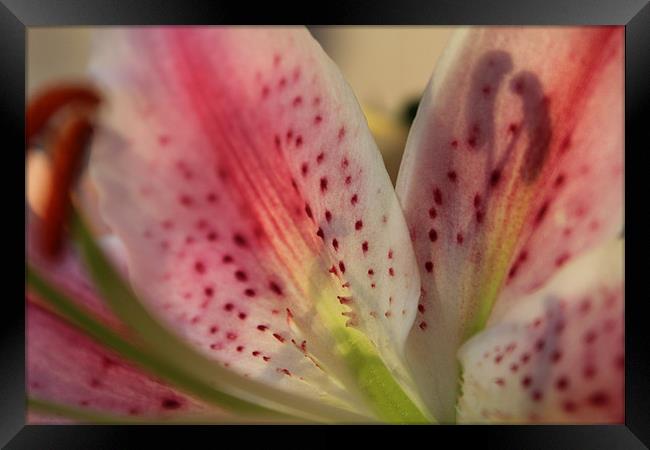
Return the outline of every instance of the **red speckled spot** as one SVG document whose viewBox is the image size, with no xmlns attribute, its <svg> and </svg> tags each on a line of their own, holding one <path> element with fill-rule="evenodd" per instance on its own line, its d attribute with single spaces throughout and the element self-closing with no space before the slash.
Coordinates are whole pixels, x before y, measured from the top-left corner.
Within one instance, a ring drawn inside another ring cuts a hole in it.
<svg viewBox="0 0 650 450">
<path fill-rule="evenodd" d="M 569 380 L 566 376 L 562 376 L 557 379 L 557 380 L 555 384 L 556 389 L 560 391 L 563 391 L 567 389 L 569 385 Z"/>
<path fill-rule="evenodd" d="M 279 284 L 278 284 L 275 282 L 271 281 L 269 284 L 269 289 L 277 295 L 281 296 L 283 295 L 283 291 Z"/>
<path fill-rule="evenodd" d="M 442 197 L 442 193 L 439 188 L 435 188 L 434 191 L 433 196 L 434 194 L 434 200 L 436 204 L 440 206 L 443 202 Z"/>
<path fill-rule="evenodd" d="M 194 267 L 195 272 L 199 274 L 204 274 L 206 269 L 204 263 L 200 261 L 196 261 L 198 262 L 195 262 Z"/>
<path fill-rule="evenodd" d="M 235 278 L 239 281 L 244 282 L 248 280 L 248 278 L 245 272 L 241 270 L 237 270 L 235 273 Z"/>
<path fill-rule="evenodd" d="M 555 264 L 558 268 L 559 267 L 563 265 L 567 262 L 570 257 L 571 256 L 567 253 L 563 253 L 555 259 Z"/>
<path fill-rule="evenodd" d="M 233 235 L 233 240 L 236 245 L 240 247 L 245 247 L 249 244 L 248 243 L 247 239 L 241 234 L 237 233 Z"/>
<path fill-rule="evenodd" d="M 610 403 L 610 399 L 607 393 L 602 391 L 597 391 L 591 394 L 590 394 L 587 400 L 590 405 L 594 407 L 599 408 L 606 407 Z"/>
<path fill-rule="evenodd" d="M 534 220 L 535 226 L 537 226 L 541 223 L 545 216 L 548 210 L 549 204 L 549 200 L 545 201 L 537 212 Z"/>
<path fill-rule="evenodd" d="M 496 169 L 491 172 L 489 181 L 491 187 L 496 187 L 499 182 L 501 178 L 501 171 Z"/>
</svg>

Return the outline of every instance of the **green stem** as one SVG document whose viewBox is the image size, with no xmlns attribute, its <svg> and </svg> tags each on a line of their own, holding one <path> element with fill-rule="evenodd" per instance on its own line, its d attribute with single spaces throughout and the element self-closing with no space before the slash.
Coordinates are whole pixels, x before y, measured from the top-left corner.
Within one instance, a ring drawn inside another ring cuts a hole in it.
<svg viewBox="0 0 650 450">
<path fill-rule="evenodd" d="M 316 307 L 325 325 L 331 331 L 336 343 L 332 351 L 340 356 L 345 362 L 354 382 L 352 389 L 358 389 L 378 417 L 389 423 L 431 423 L 436 422 L 434 418 L 423 413 L 399 384 L 380 356 L 375 346 L 364 333 L 352 327 L 346 326 L 346 320 L 340 313 L 335 303 L 323 301 L 318 301 Z"/>
</svg>

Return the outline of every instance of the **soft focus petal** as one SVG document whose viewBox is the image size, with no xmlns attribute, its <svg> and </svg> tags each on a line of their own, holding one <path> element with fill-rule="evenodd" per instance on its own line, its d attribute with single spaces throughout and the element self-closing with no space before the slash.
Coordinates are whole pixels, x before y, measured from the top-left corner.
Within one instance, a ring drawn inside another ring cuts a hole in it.
<svg viewBox="0 0 650 450">
<path fill-rule="evenodd" d="M 96 411 L 126 416 L 142 416 L 152 420 L 185 414 L 198 415 L 209 412 L 216 414 L 213 410 L 149 377 L 99 345 L 82 333 L 68 325 L 55 315 L 32 303 L 27 303 L 27 380 L 29 394 L 40 399 Z"/>
<path fill-rule="evenodd" d="M 391 369 L 399 371 L 401 350 L 414 316 L 420 284 L 406 226 L 390 181 L 356 100 L 338 71 L 305 29 L 183 28 L 151 28 L 101 34 L 92 72 L 107 89 L 110 107 L 109 127 L 98 140 L 91 160 L 106 221 L 127 247 L 130 274 L 137 289 L 160 316 L 206 353 L 240 373 L 288 389 L 344 403 L 354 409 L 364 409 L 358 398 L 342 389 L 353 376 L 338 356 L 346 351 L 346 335 L 331 333 L 346 322 L 368 334 Z"/>
<path fill-rule="evenodd" d="M 622 226 L 623 96 L 623 32 L 621 27 L 543 28 L 510 27 L 463 30 L 453 38 L 425 93 L 409 137 L 397 187 L 414 243 L 423 285 L 420 311 L 409 341 L 409 357 L 420 376 L 419 381 L 442 420 L 452 420 L 457 378 L 456 348 L 466 339 L 485 325 L 500 290 L 506 284 L 498 314 L 506 310 L 518 296 L 540 286 L 552 273 L 580 252 L 618 233 Z"/>
<path fill-rule="evenodd" d="M 104 302 L 94 289 L 92 281 L 82 264 L 80 257 L 72 245 L 65 245 L 57 258 L 53 260 L 43 256 L 37 244 L 39 231 L 42 221 L 34 214 L 29 214 L 27 221 L 26 239 L 27 243 L 27 257 L 28 263 L 46 278 L 48 282 L 55 286 L 81 306 L 91 312 L 106 325 L 124 334 L 128 333 L 127 329 Z M 101 241 L 102 246 L 116 266 L 124 270 L 125 262 L 124 252 L 119 241 L 115 237 L 105 236 Z M 38 296 L 32 295 L 31 301 L 39 301 Z"/>
<path fill-rule="evenodd" d="M 578 258 L 557 274 L 542 290 L 522 299 L 495 324 L 468 341 L 458 352 L 463 368 L 463 393 L 459 403 L 459 420 L 464 422 L 507 421 L 525 422 L 530 421 L 553 422 L 622 423 L 624 419 L 624 386 L 623 255 L 622 241 L 614 241 Z"/>
</svg>

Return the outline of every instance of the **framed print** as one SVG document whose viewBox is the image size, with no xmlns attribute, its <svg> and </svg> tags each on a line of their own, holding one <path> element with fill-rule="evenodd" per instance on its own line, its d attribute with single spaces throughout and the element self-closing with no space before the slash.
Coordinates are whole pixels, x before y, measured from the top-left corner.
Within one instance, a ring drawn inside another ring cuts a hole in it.
<svg viewBox="0 0 650 450">
<path fill-rule="evenodd" d="M 270 21 L 269 11 L 203 2 L 95 2 L 3 2 L 3 110 L 12 146 L 25 146 L 24 209 L 24 235 L 24 296 L 9 294 L 3 338 L 3 443 L 9 448 L 129 448 L 133 435 L 166 440 L 244 431 L 242 438 L 363 430 L 383 434 L 389 425 L 419 425 L 391 429 L 459 442 L 489 443 L 496 448 L 645 448 L 648 442 L 648 351 L 643 300 L 638 302 L 646 237 L 641 170 L 647 133 L 642 130 L 647 94 L 649 7 L 642 1 L 531 5 L 506 1 L 495 7 L 381 3 L 330 10 L 318 6 Z"/>
</svg>

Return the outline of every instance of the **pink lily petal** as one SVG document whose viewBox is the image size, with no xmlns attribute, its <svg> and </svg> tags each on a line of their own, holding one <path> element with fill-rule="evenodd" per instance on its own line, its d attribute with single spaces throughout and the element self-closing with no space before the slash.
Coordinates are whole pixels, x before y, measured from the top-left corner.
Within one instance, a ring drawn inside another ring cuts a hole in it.
<svg viewBox="0 0 650 450">
<path fill-rule="evenodd" d="M 623 33 L 621 27 L 545 28 L 509 28 L 466 29 L 453 38 L 425 94 L 409 137 L 397 185 L 418 258 L 423 287 L 420 311 L 411 335 L 409 357 L 440 420 L 453 420 L 457 376 L 456 349 L 465 339 L 484 325 L 500 291 L 504 290 L 494 315 L 507 311 L 521 295 L 540 287 L 557 269 L 579 253 L 620 232 L 622 226 L 623 94 Z"/>
<path fill-rule="evenodd" d="M 398 366 L 402 347 L 414 317 L 419 281 L 407 229 L 390 181 L 355 98 L 334 65 L 305 29 L 185 28 L 150 28 L 109 33 L 100 37 L 92 71 L 107 89 L 111 112 L 106 122 L 110 127 L 98 141 L 91 160 L 106 221 L 126 246 L 133 283 L 156 313 L 207 354 L 244 375 L 310 395 L 334 398 L 354 409 L 364 408 L 340 386 L 349 375 L 334 351 L 336 343 L 318 311 L 327 309 L 370 336 L 389 365 Z"/>
<path fill-rule="evenodd" d="M 495 324 L 468 341 L 458 352 L 464 369 L 462 395 L 459 404 L 459 420 L 465 422 L 517 421 L 584 423 L 622 423 L 624 418 L 624 350 L 622 241 L 613 241 L 578 258 L 552 278 L 549 284 L 539 291 L 521 300 Z"/>
<path fill-rule="evenodd" d="M 153 379 L 127 363 L 54 315 L 36 304 L 29 302 L 27 306 L 27 380 L 29 394 L 39 399 L 100 412 L 127 416 L 144 417 L 152 419 L 191 414 L 208 413 L 211 409 Z"/>
</svg>

